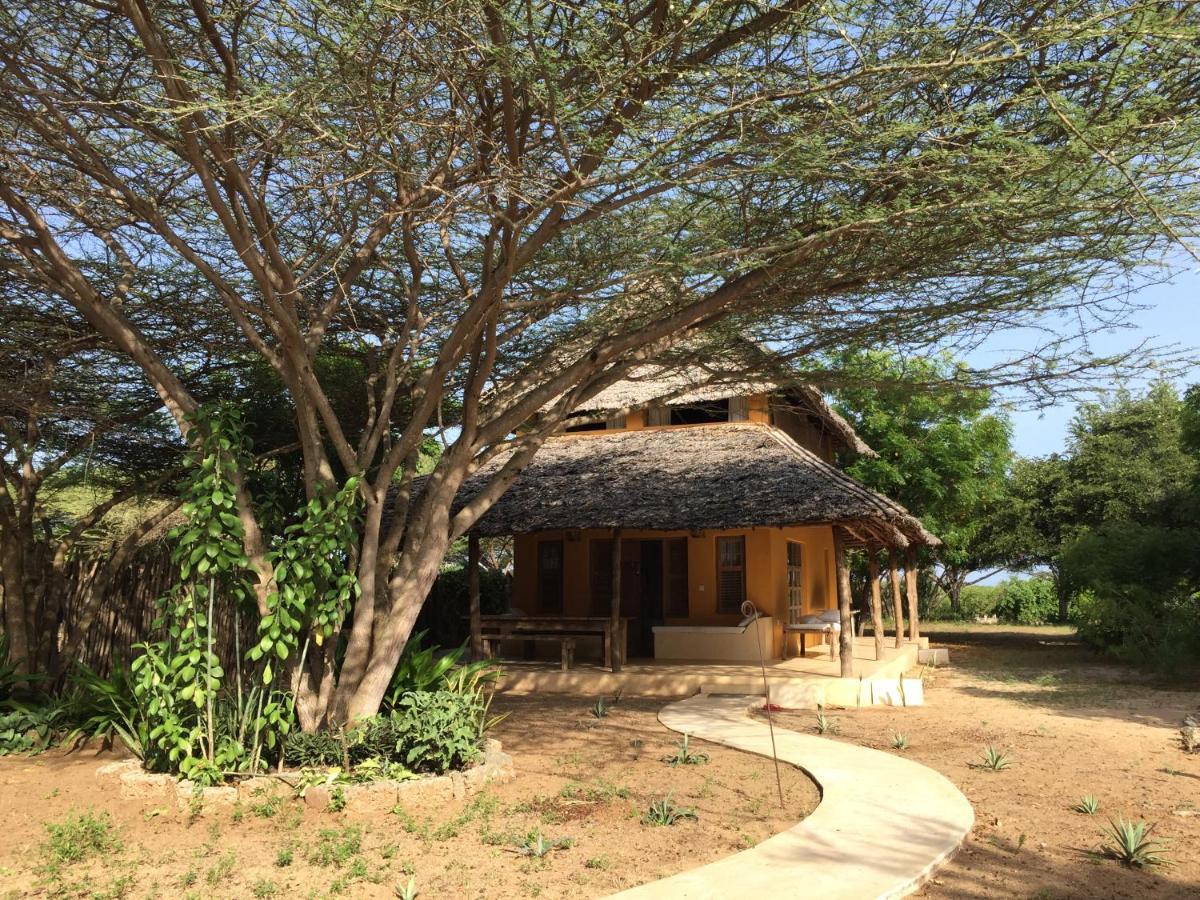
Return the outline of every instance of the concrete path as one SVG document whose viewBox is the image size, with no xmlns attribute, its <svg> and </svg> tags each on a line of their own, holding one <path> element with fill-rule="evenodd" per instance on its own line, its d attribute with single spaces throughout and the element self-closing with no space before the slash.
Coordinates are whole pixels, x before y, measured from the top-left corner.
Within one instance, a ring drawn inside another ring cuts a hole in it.
<svg viewBox="0 0 1200 900">
<path fill-rule="evenodd" d="M 625 900 L 725 898 L 841 898 L 853 900 L 900 897 L 913 891 L 958 849 L 973 825 L 973 809 L 959 790 L 939 773 L 900 756 L 778 728 L 774 729 L 779 758 L 806 771 L 819 786 L 823 796 L 816 810 L 801 822 L 750 849 L 686 872 L 617 894 Z M 761 698 L 700 695 L 663 707 L 658 719 L 671 730 L 770 758 L 770 736 L 765 720 L 750 718 L 748 711 L 763 702 Z"/>
</svg>

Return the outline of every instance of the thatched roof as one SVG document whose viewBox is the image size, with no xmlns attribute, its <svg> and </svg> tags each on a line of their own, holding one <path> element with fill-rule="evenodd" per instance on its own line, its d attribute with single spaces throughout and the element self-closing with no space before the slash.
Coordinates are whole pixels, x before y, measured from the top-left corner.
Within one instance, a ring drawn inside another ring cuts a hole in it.
<svg viewBox="0 0 1200 900">
<path fill-rule="evenodd" d="M 724 529 L 825 523 L 842 524 L 866 540 L 882 540 L 894 545 L 938 542 L 900 505 L 872 491 L 795 442 L 778 429 L 760 424 L 734 423 L 691 427 L 586 433 L 549 438 L 517 480 L 475 526 L 475 533 L 490 536 L 558 529 L 619 528 L 658 530 Z M 465 503 L 505 459 L 501 456 L 464 484 L 457 500 Z"/>
<path fill-rule="evenodd" d="M 812 386 L 793 382 L 789 384 L 766 378 L 749 379 L 744 375 L 723 375 L 719 367 L 672 368 L 649 363 L 632 370 L 626 378 L 606 388 L 577 406 L 576 411 L 584 413 L 613 412 L 640 409 L 657 402 L 673 405 L 692 404 L 757 394 L 779 394 L 785 396 L 785 403 L 812 416 L 847 449 L 859 455 L 874 457 L 878 455 L 857 434 L 849 423 L 828 405 L 819 391 Z"/>
</svg>

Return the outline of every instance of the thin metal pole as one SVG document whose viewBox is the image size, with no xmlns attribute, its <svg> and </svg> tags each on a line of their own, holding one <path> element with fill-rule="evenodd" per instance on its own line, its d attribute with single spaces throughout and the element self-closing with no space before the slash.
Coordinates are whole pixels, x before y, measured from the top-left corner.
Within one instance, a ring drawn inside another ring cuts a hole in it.
<svg viewBox="0 0 1200 900">
<path fill-rule="evenodd" d="M 746 600 L 741 607 L 743 616 L 753 616 L 756 631 L 755 635 L 764 687 L 765 703 L 765 710 L 767 714 L 772 752 L 780 804 L 781 809 L 785 806 L 779 763 L 773 726 L 773 719 L 768 682 L 762 648 L 760 625 L 758 611 L 752 602 Z"/>
</svg>

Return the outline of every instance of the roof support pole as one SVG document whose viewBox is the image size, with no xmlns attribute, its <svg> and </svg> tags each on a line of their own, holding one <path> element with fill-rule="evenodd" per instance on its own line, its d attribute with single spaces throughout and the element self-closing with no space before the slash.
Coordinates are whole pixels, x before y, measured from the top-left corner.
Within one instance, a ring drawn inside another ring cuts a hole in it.
<svg viewBox="0 0 1200 900">
<path fill-rule="evenodd" d="M 918 607 L 918 572 L 917 559 L 915 547 L 911 546 L 906 550 L 905 568 L 908 604 L 909 624 L 909 640 L 914 643 L 918 642 L 919 638 Z"/>
<path fill-rule="evenodd" d="M 878 661 L 883 659 L 884 651 L 884 641 L 881 590 L 878 561 L 878 548 L 874 546 L 868 546 L 866 550 L 868 565 L 875 658 Z"/>
<path fill-rule="evenodd" d="M 888 556 L 895 625 L 895 648 L 898 649 L 902 647 L 904 640 L 904 625 L 902 592 L 897 553 L 895 549 L 889 549 Z"/>
<path fill-rule="evenodd" d="M 471 531 L 468 535 L 468 586 L 469 602 L 470 642 L 472 658 L 478 660 L 483 656 L 481 614 L 480 563 L 480 552 L 479 537 Z"/>
<path fill-rule="evenodd" d="M 853 621 L 851 610 L 852 603 L 850 577 L 846 545 L 840 529 L 834 528 L 834 551 L 837 581 L 837 592 L 840 617 L 840 634 L 839 639 L 840 671 L 841 677 L 853 677 L 853 646 L 854 642 Z"/>
<path fill-rule="evenodd" d="M 615 673 L 620 671 L 622 667 L 621 624 L 620 616 L 621 602 L 621 572 L 622 566 L 621 555 L 621 529 L 616 529 L 613 534 L 612 561 L 612 584 L 611 617 L 609 628 L 610 634 L 609 638 L 610 662 L 611 671 Z"/>
</svg>

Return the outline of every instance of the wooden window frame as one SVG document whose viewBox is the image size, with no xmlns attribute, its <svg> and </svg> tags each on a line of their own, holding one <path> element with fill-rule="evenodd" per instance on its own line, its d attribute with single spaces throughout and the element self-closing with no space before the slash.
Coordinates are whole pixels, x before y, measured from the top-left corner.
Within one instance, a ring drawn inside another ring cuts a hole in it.
<svg viewBox="0 0 1200 900">
<path fill-rule="evenodd" d="M 716 589 L 716 611 L 721 614 L 740 613 L 741 607 L 747 598 L 746 570 L 747 566 L 747 551 L 745 535 L 727 535 L 715 537 Z M 723 575 L 734 572 L 740 573 L 740 597 L 734 603 L 726 603 L 722 593 L 722 581 Z M 722 542 L 737 542 L 740 547 L 741 565 L 733 566 L 724 565 L 722 561 Z"/>
<path fill-rule="evenodd" d="M 549 539 L 537 541 L 536 575 L 537 597 L 537 606 L 539 613 L 553 613 L 562 614 L 565 594 L 565 541 L 561 539 Z M 558 559 L 558 578 L 556 603 L 552 605 L 548 603 L 545 590 L 548 580 L 545 573 L 543 552 L 553 547 L 557 547 Z"/>
</svg>

